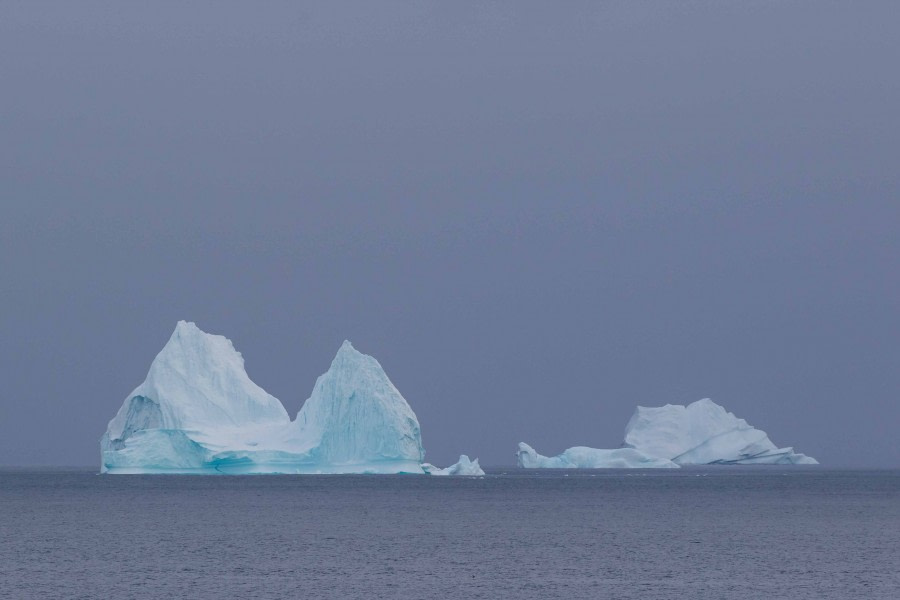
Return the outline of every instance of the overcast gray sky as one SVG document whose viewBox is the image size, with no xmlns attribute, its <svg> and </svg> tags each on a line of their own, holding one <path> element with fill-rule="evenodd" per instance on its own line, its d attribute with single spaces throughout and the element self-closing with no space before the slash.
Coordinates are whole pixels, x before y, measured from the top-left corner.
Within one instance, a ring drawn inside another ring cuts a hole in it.
<svg viewBox="0 0 900 600">
<path fill-rule="evenodd" d="M 573 445 L 616 447 L 634 407 L 712 398 L 771 435 L 828 465 L 900 466 L 900 234 L 900 2 L 750 2 L 346 3 L 0 3 L 0 464 L 97 464 L 99 437 L 129 391 L 139 384 L 180 318 L 231 338 L 244 356 L 250 376 L 295 414 L 345 337 L 380 361 L 420 418 L 429 461 L 446 464 L 463 451 L 490 465 L 513 464 L 516 442 L 526 441 L 546 455 Z"/>
</svg>

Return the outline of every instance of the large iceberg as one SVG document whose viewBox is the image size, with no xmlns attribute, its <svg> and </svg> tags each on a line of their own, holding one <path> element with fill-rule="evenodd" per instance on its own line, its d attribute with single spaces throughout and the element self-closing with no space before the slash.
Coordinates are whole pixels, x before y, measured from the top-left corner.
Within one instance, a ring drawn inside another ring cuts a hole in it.
<svg viewBox="0 0 900 600">
<path fill-rule="evenodd" d="M 318 378 L 312 393 L 292 422 L 282 404 L 249 379 L 242 358 L 227 338 L 203 332 L 192 323 L 181 322 L 152 364 L 146 380 L 129 395 L 101 438 L 101 471 L 115 473 L 423 473 L 424 454 L 419 424 L 414 412 L 374 358 L 356 351 L 348 341 L 341 346 L 328 371 Z"/>
<path fill-rule="evenodd" d="M 626 427 L 625 439 L 621 449 L 599 449 L 584 447 L 573 447 L 554 457 L 542 456 L 527 444 L 521 442 L 517 453 L 518 465 L 525 468 L 670 468 L 686 465 L 733 464 L 819 464 L 814 458 L 793 451 L 790 447 L 778 448 L 763 431 L 755 428 L 709 399 L 702 399 L 687 405 L 667 405 L 660 407 L 638 407 Z"/>
<path fill-rule="evenodd" d="M 650 456 L 668 459 L 680 465 L 717 464 L 819 464 L 814 458 L 793 451 L 791 447 L 779 448 L 770 440 L 765 432 L 752 426 L 709 399 L 702 399 L 687 405 L 667 405 L 659 407 L 638 407 L 626 427 L 624 444 L 628 447 L 637 449 Z"/>
<path fill-rule="evenodd" d="M 145 381 L 129 394 L 115 417 L 110 421 L 101 441 L 101 470 L 110 472 L 195 471 L 214 467 L 212 460 L 216 450 L 240 442 L 246 431 L 276 431 L 289 425 L 290 419 L 282 404 L 250 380 L 244 369 L 243 359 L 227 338 L 204 333 L 192 323 L 180 321 L 168 342 L 152 363 Z"/>
</svg>

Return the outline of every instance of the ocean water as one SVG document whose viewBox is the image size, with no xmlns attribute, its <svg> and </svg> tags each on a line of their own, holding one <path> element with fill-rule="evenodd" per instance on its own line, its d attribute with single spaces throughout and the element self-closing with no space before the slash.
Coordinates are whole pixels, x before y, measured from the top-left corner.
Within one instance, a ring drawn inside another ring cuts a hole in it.
<svg viewBox="0 0 900 600">
<path fill-rule="evenodd" d="M 498 598 L 733 599 L 764 598 L 819 599 L 900 599 L 900 471 L 831 471 L 820 468 L 720 467 L 662 471 L 533 471 L 494 468 L 482 479 L 401 476 L 102 476 L 90 471 L 0 470 L 0 598 L 256 599 L 281 598 Z"/>
</svg>

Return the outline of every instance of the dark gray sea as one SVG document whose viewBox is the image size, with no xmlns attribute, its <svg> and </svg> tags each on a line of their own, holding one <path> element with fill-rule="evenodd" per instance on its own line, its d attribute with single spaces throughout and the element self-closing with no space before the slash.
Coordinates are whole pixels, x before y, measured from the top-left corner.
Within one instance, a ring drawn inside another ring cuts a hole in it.
<svg viewBox="0 0 900 600">
<path fill-rule="evenodd" d="M 494 469 L 480 479 L 407 476 L 108 476 L 88 471 L 0 470 L 0 598 L 80 598 L 101 599 L 438 598 L 442 600 L 480 598 L 751 599 L 900 599 L 900 471 L 832 471 L 819 468 L 721 467 L 660 471 L 536 471 Z"/>
</svg>

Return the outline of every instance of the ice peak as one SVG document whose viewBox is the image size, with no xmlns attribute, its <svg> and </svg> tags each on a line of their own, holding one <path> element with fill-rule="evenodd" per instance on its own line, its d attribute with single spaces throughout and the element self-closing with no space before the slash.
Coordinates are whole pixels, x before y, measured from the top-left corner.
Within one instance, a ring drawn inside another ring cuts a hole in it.
<svg viewBox="0 0 900 600">
<path fill-rule="evenodd" d="M 244 367 L 244 361 L 241 353 L 236 350 L 230 339 L 224 336 L 208 333 L 202 330 L 192 321 L 179 320 L 170 338 L 158 355 L 151 366 L 151 374 L 155 368 L 162 368 L 166 365 L 173 366 L 180 369 L 188 365 L 195 367 L 202 365 L 203 368 L 222 368 L 229 364 L 230 368 L 243 371 Z"/>
<path fill-rule="evenodd" d="M 344 341 L 327 371 L 318 378 L 311 395 L 302 406 L 295 421 L 297 428 L 304 436 L 318 438 L 318 452 L 326 462 L 351 464 L 365 457 L 382 461 L 394 461 L 421 462 L 424 455 L 418 421 L 413 411 L 375 358 L 357 351 L 349 341 Z"/>
<path fill-rule="evenodd" d="M 374 357 L 361 352 L 355 348 L 349 340 L 345 340 L 338 350 L 331 364 L 329 371 L 333 371 L 349 373 L 381 372 L 381 376 L 386 378 L 383 372 L 383 368 Z"/>
<path fill-rule="evenodd" d="M 726 409 L 709 398 L 704 398 L 688 404 L 684 407 L 688 410 L 702 410 L 718 412 L 730 414 Z"/>
<path fill-rule="evenodd" d="M 176 331 L 201 331 L 197 325 L 192 321 L 179 320 L 176 325 Z"/>
<path fill-rule="evenodd" d="M 342 357 L 350 357 L 354 356 L 363 355 L 359 351 L 355 349 L 351 342 L 345 339 L 339 348 L 335 358 Z"/>
<path fill-rule="evenodd" d="M 190 321 L 179 320 L 176 324 L 168 343 L 172 343 L 203 344 L 215 341 L 219 343 L 226 342 L 233 351 L 233 346 L 228 338 L 221 335 L 211 334 L 199 328 L 194 322 Z"/>
<path fill-rule="evenodd" d="M 193 339 L 204 336 L 213 336 L 215 334 L 209 334 L 198 327 L 194 322 L 190 321 L 179 320 L 176 325 L 170 338 L 170 341 L 182 339 Z M 215 336 L 216 337 L 223 337 L 221 336 Z"/>
<path fill-rule="evenodd" d="M 109 440 L 125 439 L 129 432 L 143 427 L 146 422 L 152 422 L 157 428 L 187 430 L 205 430 L 250 423 L 289 422 L 289 417 L 280 402 L 251 381 L 245 370 L 243 358 L 227 337 L 205 333 L 192 322 L 179 320 L 169 340 L 153 361 L 144 382 L 127 396 L 122 408 L 108 426 Z"/>
</svg>

